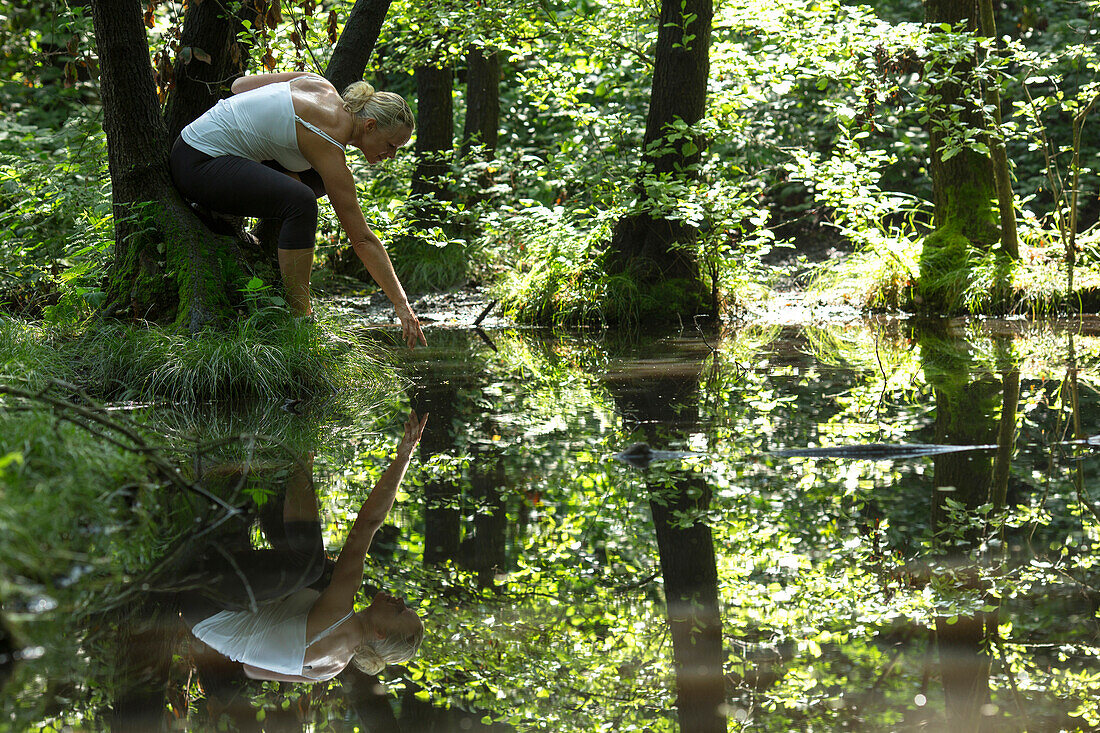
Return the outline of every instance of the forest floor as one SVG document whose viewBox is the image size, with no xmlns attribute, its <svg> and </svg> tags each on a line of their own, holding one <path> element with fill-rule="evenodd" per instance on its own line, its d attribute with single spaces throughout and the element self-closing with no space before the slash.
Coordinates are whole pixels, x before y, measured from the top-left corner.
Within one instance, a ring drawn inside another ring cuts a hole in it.
<svg viewBox="0 0 1100 733">
<path fill-rule="evenodd" d="M 819 322 L 843 322 L 862 318 L 860 310 L 850 305 L 824 302 L 807 289 L 814 269 L 826 262 L 843 259 L 851 250 L 837 237 L 811 235 L 800 238 L 797 248 L 776 249 L 765 261 L 776 278 L 771 284 L 771 297 L 753 302 L 738 314 L 738 321 L 785 325 L 794 325 Z M 461 329 L 478 326 L 489 329 L 514 325 L 495 310 L 495 300 L 490 290 L 482 286 L 469 286 L 445 292 L 420 294 L 410 293 L 410 304 L 424 326 Z M 322 300 L 333 310 L 351 316 L 369 326 L 389 326 L 396 323 L 392 306 L 383 293 L 374 286 L 353 277 L 327 274 L 319 284 Z"/>
</svg>

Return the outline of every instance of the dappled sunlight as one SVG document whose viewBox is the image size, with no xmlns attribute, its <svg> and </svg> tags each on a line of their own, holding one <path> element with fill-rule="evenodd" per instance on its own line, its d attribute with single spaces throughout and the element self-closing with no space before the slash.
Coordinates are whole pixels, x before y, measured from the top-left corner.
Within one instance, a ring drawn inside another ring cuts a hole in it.
<svg viewBox="0 0 1100 733">
<path fill-rule="evenodd" d="M 415 730 L 433 720 L 445 730 L 737 730 L 959 728 L 983 717 L 1002 725 L 1093 726 L 1087 702 L 1095 697 L 1094 543 L 1100 532 L 1090 489 L 1097 472 L 1090 446 L 1073 442 L 1075 421 L 1087 432 L 1096 412 L 1094 338 L 1053 328 L 1014 329 L 987 322 L 949 334 L 880 323 L 621 341 L 534 337 L 504 330 L 481 337 L 459 331 L 440 333 L 410 361 L 406 395 L 356 415 L 339 404 L 208 411 L 148 410 L 124 418 L 105 410 L 98 428 L 112 435 L 129 424 L 180 474 L 177 489 L 120 439 L 116 457 L 75 466 L 83 481 L 121 488 L 83 495 L 84 517 L 50 508 L 43 450 L 79 451 L 90 419 L 64 400 L 51 403 L 72 424 L 55 438 L 13 443 L 0 467 L 0 482 L 35 500 L 7 501 L 0 525 L 9 539 L 24 525 L 62 539 L 64 550 L 46 558 L 19 541 L 3 543 L 6 638 L 15 642 L 3 713 L 17 728 L 123 719 L 151 725 L 167 713 L 201 731 L 220 719 L 275 727 L 297 720 L 318 731 L 391 720 Z M 358 512 L 390 461 L 407 407 L 430 416 L 393 510 L 372 547 L 354 609 L 364 612 L 379 587 L 404 600 L 424 620 L 424 642 L 415 656 L 372 677 L 349 667 L 332 682 L 263 682 L 188 630 L 215 609 L 271 602 L 307 574 L 321 591 Z M 324 552 L 316 575 L 280 550 L 278 511 L 303 497 L 315 503 Z M 11 387 L 5 398 L 5 434 L 33 434 L 37 394 Z M 997 435 L 1006 409 L 1019 431 L 1013 446 Z M 55 706 L 64 687 L 66 713 Z"/>
</svg>

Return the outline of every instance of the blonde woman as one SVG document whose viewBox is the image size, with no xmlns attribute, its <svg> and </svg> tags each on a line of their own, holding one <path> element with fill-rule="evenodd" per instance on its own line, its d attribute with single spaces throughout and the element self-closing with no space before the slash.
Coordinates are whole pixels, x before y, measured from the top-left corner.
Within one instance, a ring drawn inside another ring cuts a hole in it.
<svg viewBox="0 0 1100 733">
<path fill-rule="evenodd" d="M 282 510 L 282 526 L 275 531 L 264 530 L 273 549 L 231 552 L 217 547 L 198 561 L 191 577 L 203 578 L 202 588 L 184 593 L 180 603 L 182 617 L 194 636 L 219 653 L 241 664 L 246 675 L 255 679 L 311 683 L 331 679 L 352 663 L 368 674 L 377 674 L 388 664 L 409 660 L 417 651 L 425 631 L 419 616 L 398 597 L 378 591 L 368 608 L 355 612 L 352 604 L 362 581 L 364 560 L 374 536 L 388 514 L 427 420 L 410 413 L 395 457 L 361 507 L 333 569 L 330 582 L 320 590 L 309 587 L 321 577 L 325 561 L 313 484 L 306 471 L 290 475 Z"/>
<path fill-rule="evenodd" d="M 393 157 L 410 139 L 415 123 L 408 105 L 398 94 L 376 91 L 367 82 L 355 82 L 340 94 L 325 78 L 312 73 L 292 72 L 240 77 L 232 83 L 233 96 L 223 100 L 186 127 L 171 149 L 171 169 L 174 183 L 185 198 L 213 212 L 229 215 L 282 219 L 278 243 L 279 265 L 289 306 L 294 315 L 308 315 L 312 313 L 309 288 L 317 219 L 317 197 L 327 195 L 356 254 L 393 304 L 408 348 L 427 343 L 382 242 L 367 224 L 357 199 L 354 180 L 344 157 L 348 145 L 359 148 L 371 165 Z"/>
</svg>

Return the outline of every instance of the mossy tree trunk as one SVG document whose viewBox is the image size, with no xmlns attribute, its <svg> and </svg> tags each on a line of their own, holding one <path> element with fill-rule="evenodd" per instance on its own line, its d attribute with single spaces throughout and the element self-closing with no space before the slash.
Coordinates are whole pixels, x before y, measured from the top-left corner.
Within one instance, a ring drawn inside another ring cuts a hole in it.
<svg viewBox="0 0 1100 733">
<path fill-rule="evenodd" d="M 981 111 L 982 96 L 970 82 L 976 59 L 971 55 L 966 58 L 946 58 L 935 72 L 940 80 L 929 91 L 930 170 L 933 191 L 934 231 L 924 239 L 920 261 L 920 278 L 916 288 L 924 309 L 933 312 L 954 312 L 961 309 L 963 293 L 974 254 L 985 252 L 1000 240 L 996 205 L 997 191 L 992 163 L 989 156 L 968 146 L 959 146 L 957 139 L 964 131 L 985 130 L 985 121 Z M 974 32 L 977 27 L 976 4 L 955 0 L 925 0 L 926 20 L 930 25 L 965 23 L 968 31 Z"/>
<path fill-rule="evenodd" d="M 95 0 L 92 4 L 94 29 L 100 64 L 100 80 L 104 127 L 108 145 L 108 163 L 112 184 L 115 243 L 108 274 L 106 313 L 135 319 L 176 322 L 195 331 L 230 314 L 229 292 L 235 289 L 228 283 L 241 266 L 225 244 L 209 233 L 178 194 L 169 179 L 167 132 L 159 107 L 139 0 Z"/>
<path fill-rule="evenodd" d="M 681 184 L 693 180 L 705 141 L 701 136 L 676 127 L 694 125 L 703 117 L 709 71 L 709 51 L 713 6 L 710 0 L 661 0 L 655 63 L 644 143 L 643 173 L 636 189 L 643 210 L 618 221 L 606 257 L 607 272 L 630 276 L 649 296 L 650 309 L 641 304 L 642 317 L 688 315 L 698 312 L 705 299 L 698 262 L 692 250 L 697 233 L 695 228 L 676 217 L 676 212 L 663 210 L 658 201 L 662 182 Z"/>
</svg>

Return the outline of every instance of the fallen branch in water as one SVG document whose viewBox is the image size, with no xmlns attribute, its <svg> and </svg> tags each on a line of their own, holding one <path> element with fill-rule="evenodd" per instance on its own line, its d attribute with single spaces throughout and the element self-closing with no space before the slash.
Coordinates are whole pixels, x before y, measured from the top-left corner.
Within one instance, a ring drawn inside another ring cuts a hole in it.
<svg viewBox="0 0 1100 733">
<path fill-rule="evenodd" d="M 240 510 L 195 483 L 188 481 L 161 455 L 162 449 L 148 444 L 143 438 L 136 427 L 125 424 L 123 420 L 109 414 L 107 410 L 94 401 L 79 387 L 60 380 L 50 379 L 46 387 L 37 392 L 8 384 L 0 384 L 0 393 L 48 406 L 58 418 L 77 426 L 123 450 L 142 455 L 154 469 L 155 473 L 179 489 L 197 494 L 230 513 L 236 513 Z M 85 402 L 87 406 L 49 394 L 50 388 L 60 388 L 75 394 Z M 106 430 L 95 429 L 92 424 L 100 426 Z"/>
</svg>

